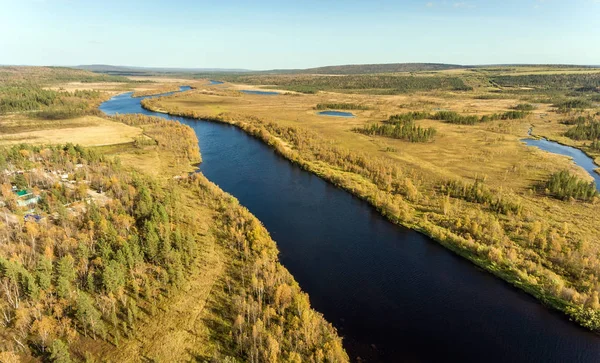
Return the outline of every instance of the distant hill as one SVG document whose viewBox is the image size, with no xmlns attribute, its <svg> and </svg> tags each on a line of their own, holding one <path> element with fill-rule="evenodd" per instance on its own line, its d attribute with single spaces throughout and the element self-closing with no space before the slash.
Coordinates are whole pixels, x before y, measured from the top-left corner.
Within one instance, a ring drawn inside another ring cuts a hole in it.
<svg viewBox="0 0 600 363">
<path fill-rule="evenodd" d="M 102 73 L 120 75 L 149 75 L 171 73 L 171 74 L 194 73 L 248 73 L 253 71 L 245 69 L 208 68 L 179 68 L 157 67 L 145 67 L 123 66 L 119 66 L 96 64 L 91 65 L 82 65 L 71 67 L 73 68 L 86 70 L 98 73 Z"/>
<path fill-rule="evenodd" d="M 502 67 L 535 67 L 564 68 L 596 68 L 599 66 L 585 65 L 550 65 L 516 64 L 472 65 L 464 65 L 437 63 L 392 63 L 388 64 L 362 64 L 327 66 L 304 69 L 279 69 L 259 71 L 244 69 L 216 68 L 184 68 L 150 67 L 118 66 L 97 64 L 76 66 L 72 68 L 113 75 L 132 76 L 139 75 L 159 75 L 170 74 L 174 75 L 193 74 L 197 75 L 220 74 L 307 74 L 340 75 L 415 72 L 437 71 L 457 69 L 478 69 L 493 68 L 497 71 Z"/>
<path fill-rule="evenodd" d="M 283 70 L 275 71 L 273 72 L 292 73 L 325 74 L 361 74 L 384 73 L 407 72 L 436 71 L 452 69 L 457 69 L 472 68 L 467 66 L 451 64 L 433 63 L 392 63 L 390 64 L 375 64 L 349 65 L 329 66 L 305 69 L 301 70 Z"/>
</svg>

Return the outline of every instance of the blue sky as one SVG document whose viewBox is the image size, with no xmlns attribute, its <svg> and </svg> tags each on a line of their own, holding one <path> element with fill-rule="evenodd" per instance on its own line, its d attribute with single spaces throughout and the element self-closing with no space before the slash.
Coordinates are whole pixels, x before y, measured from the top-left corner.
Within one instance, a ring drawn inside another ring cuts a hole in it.
<svg viewBox="0 0 600 363">
<path fill-rule="evenodd" d="M 252 69 L 301 68 L 340 64 L 415 62 L 433 62 L 467 64 L 533 63 L 600 64 L 600 0 L 477 0 L 469 1 L 369 0 L 236 1 L 218 0 L 207 1 L 179 0 L 0 0 L 0 64 L 55 65 L 106 64 L 140 66 L 242 68 Z"/>
</svg>

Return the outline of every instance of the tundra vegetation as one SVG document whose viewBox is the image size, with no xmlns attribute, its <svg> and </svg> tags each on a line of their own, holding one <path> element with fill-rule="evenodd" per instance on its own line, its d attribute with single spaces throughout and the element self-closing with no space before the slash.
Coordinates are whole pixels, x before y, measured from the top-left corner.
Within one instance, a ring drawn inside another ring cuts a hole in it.
<svg viewBox="0 0 600 363">
<path fill-rule="evenodd" d="M 0 230 L 0 361 L 137 361 L 142 357 L 158 361 L 343 362 L 349 361 L 335 329 L 310 307 L 309 299 L 279 261 L 277 247 L 261 223 L 235 200 L 200 174 L 187 175 L 192 166 L 201 160 L 196 137 L 189 127 L 162 119 L 138 115 L 123 115 L 107 118 L 107 122 L 120 123 L 143 130 L 138 139 L 128 143 L 89 148 L 71 144 L 35 145 L 25 143 L 0 148 L 1 215 Z M 0 119 L 11 119 L 31 111 L 53 107 L 57 99 L 73 97 L 60 92 L 51 93 L 51 101 L 14 108 Z M 23 206 L 25 196 L 34 202 Z M 55 120 L 59 129 L 63 120 Z"/>
<path fill-rule="evenodd" d="M 597 226 L 600 222 L 597 191 L 591 177 L 567 158 L 528 147 L 521 141 L 531 129 L 532 137 L 544 137 L 583 149 L 593 157 L 600 157 L 594 121 L 598 108 L 597 88 L 600 72 L 594 68 L 526 67 L 493 67 L 446 71 L 389 74 L 315 75 L 302 74 L 222 75 L 231 83 L 217 90 L 208 86 L 173 96 L 143 101 L 144 107 L 177 115 L 214 120 L 235 125 L 264 141 L 293 162 L 368 201 L 393 222 L 413 228 L 430 236 L 451 250 L 568 315 L 575 321 L 591 330 L 600 331 L 600 304 L 598 300 L 600 268 Z M 284 94 L 277 98 L 234 96 L 227 90 L 236 88 L 235 82 L 271 88 L 294 90 L 308 94 Z M 356 118 L 324 120 L 311 112 L 315 104 L 353 104 L 365 107 L 354 111 Z M 563 120 L 579 120 L 572 125 L 564 125 Z"/>
</svg>

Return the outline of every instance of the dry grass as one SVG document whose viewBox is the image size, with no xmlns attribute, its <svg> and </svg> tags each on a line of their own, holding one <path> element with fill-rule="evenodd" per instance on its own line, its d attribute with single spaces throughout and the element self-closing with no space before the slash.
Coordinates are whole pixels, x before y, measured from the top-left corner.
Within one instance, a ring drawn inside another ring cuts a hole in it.
<svg viewBox="0 0 600 363">
<path fill-rule="evenodd" d="M 25 119 L 14 117 L 0 119 L 0 126 L 4 131 L 0 138 L 0 145 L 6 145 L 22 143 L 47 144 L 62 144 L 70 142 L 84 146 L 99 146 L 132 142 L 143 133 L 140 128 L 128 126 L 121 123 L 111 121 L 95 116 L 86 116 L 70 120 L 46 121 Z"/>
<path fill-rule="evenodd" d="M 531 124 L 536 125 L 549 120 L 540 118 L 540 114 L 549 114 L 547 105 L 542 105 L 525 120 L 501 121 L 486 123 L 474 126 L 464 126 L 429 120 L 417 121 L 421 125 L 427 127 L 432 126 L 438 129 L 439 136 L 431 143 L 412 143 L 387 138 L 366 136 L 352 132 L 352 128 L 387 119 L 392 114 L 413 111 L 427 111 L 434 112 L 439 109 L 456 111 L 465 114 L 481 115 L 507 111 L 513 106 L 521 102 L 517 99 L 503 99 L 483 100 L 467 98 L 462 94 L 448 92 L 442 95 L 432 93 L 386 96 L 338 94 L 322 92 L 316 95 L 298 95 L 284 94 L 276 96 L 249 95 L 226 93 L 227 87 L 224 91 L 208 93 L 209 89 L 201 89 L 161 100 L 158 107 L 170 110 L 195 111 L 202 115 L 213 116 L 230 113 L 255 116 L 284 125 L 305 127 L 318 132 L 349 148 L 388 158 L 421 170 L 448 177 L 456 176 L 471 179 L 484 176 L 491 185 L 523 191 L 531 187 L 532 182 L 557 169 L 569 169 L 583 176 L 588 176 L 566 158 L 541 152 L 525 146 L 520 140 L 526 137 Z M 353 103 L 369 106 L 370 110 L 352 111 L 357 117 L 349 118 L 320 116 L 314 108 L 319 103 Z M 247 89 L 246 85 L 235 85 L 232 89 Z M 557 120 L 549 121 L 558 124 Z"/>
<path fill-rule="evenodd" d="M 92 90 L 106 92 L 111 95 L 117 94 L 132 89 L 131 84 L 127 83 L 111 82 L 94 82 L 90 83 L 84 82 L 71 82 L 67 83 L 62 83 L 59 85 L 52 85 L 45 88 L 57 91 L 64 91 L 73 92 L 79 90 Z"/>
<path fill-rule="evenodd" d="M 301 95 L 283 94 L 276 96 L 266 96 L 241 94 L 231 90 L 250 88 L 244 85 L 230 86 L 226 84 L 215 91 L 214 87 L 208 87 L 161 99 L 156 104 L 160 109 L 172 111 L 192 111 L 208 117 L 220 115 L 226 119 L 241 119 L 245 116 L 254 116 L 280 125 L 301 127 L 315 131 L 338 145 L 376 157 L 386 158 L 398 165 L 409 175 L 413 176 L 421 190 L 431 190 L 440 180 L 451 179 L 475 180 L 482 177 L 488 186 L 519 196 L 527 209 L 526 221 L 542 220 L 551 225 L 560 225 L 567 223 L 572 226 L 572 238 L 591 241 L 592 249 L 600 251 L 595 226 L 600 225 L 600 215 L 597 204 L 583 203 L 569 203 L 542 196 L 531 190 L 549 177 L 551 173 L 567 169 L 583 178 L 591 180 L 590 176 L 567 157 L 552 154 L 525 145 L 522 141 L 531 125 L 540 130 L 546 127 L 562 131 L 565 127 L 558 122 L 564 117 L 553 112 L 549 105 L 541 105 L 525 120 L 498 121 L 469 126 L 457 125 L 431 120 L 416 121 L 419 125 L 438 128 L 438 135 L 431 143 L 413 143 L 388 138 L 367 136 L 353 132 L 352 128 L 384 120 L 393 114 L 411 111 L 434 111 L 441 109 L 479 115 L 503 112 L 522 102 L 518 97 L 502 99 L 475 99 L 462 93 L 436 92 L 388 96 L 345 94 L 322 92 L 315 95 Z M 353 111 L 355 118 L 347 118 L 319 116 L 314 108 L 319 103 L 353 103 L 369 106 L 371 110 Z M 327 169 L 329 165 L 319 165 Z"/>
</svg>

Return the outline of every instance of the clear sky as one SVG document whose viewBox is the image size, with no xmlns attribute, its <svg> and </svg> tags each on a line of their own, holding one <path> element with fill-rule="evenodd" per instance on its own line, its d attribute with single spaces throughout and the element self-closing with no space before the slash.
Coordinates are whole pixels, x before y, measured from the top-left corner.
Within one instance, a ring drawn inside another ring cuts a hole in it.
<svg viewBox="0 0 600 363">
<path fill-rule="evenodd" d="M 373 63 L 433 62 L 467 64 L 532 63 L 600 64 L 600 0 L 438 0 L 234 0 L 0 0 L 0 64 L 56 65 L 103 64 L 140 66 L 267 69 L 282 68 L 303 68 L 327 65 Z"/>
</svg>

